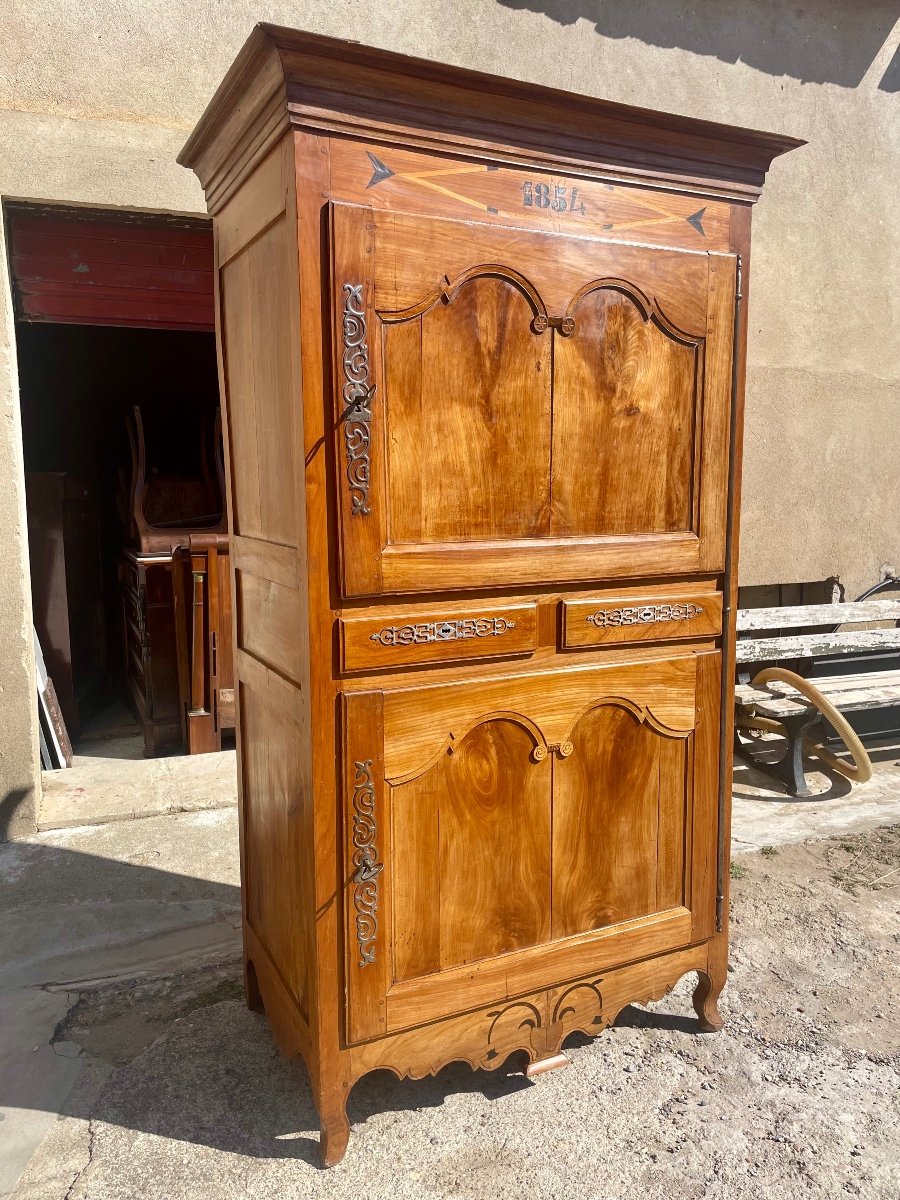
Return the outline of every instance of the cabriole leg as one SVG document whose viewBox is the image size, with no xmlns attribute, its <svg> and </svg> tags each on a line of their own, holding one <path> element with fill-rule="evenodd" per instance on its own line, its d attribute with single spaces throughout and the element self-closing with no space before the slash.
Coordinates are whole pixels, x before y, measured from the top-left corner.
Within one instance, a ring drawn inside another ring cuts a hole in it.
<svg viewBox="0 0 900 1200">
<path fill-rule="evenodd" d="M 319 1097 L 318 1107 L 320 1119 L 320 1149 L 322 1165 L 327 1168 L 336 1165 L 343 1159 L 349 1140 L 350 1127 L 346 1112 L 347 1092 L 341 1089 L 333 1088 Z"/>
<path fill-rule="evenodd" d="M 717 1002 L 726 981 L 727 965 L 719 966 L 711 961 L 707 971 L 698 971 L 698 983 L 693 994 L 693 1005 L 698 1018 L 700 1032 L 717 1032 L 723 1028 L 724 1021 L 719 1012 Z"/>
<path fill-rule="evenodd" d="M 244 985 L 246 1006 L 252 1011 L 259 1013 L 264 1013 L 264 1006 L 253 962 L 245 958 L 244 969 Z"/>
</svg>

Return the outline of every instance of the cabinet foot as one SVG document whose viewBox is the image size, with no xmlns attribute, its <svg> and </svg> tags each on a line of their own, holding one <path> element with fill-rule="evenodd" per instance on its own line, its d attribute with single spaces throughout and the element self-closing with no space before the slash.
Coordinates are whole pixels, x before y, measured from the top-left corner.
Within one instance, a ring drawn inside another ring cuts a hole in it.
<svg viewBox="0 0 900 1200">
<path fill-rule="evenodd" d="M 524 1072 L 526 1078 L 530 1079 L 547 1072 L 567 1067 L 571 1061 L 563 1052 L 558 1054 L 528 1063 Z"/>
<path fill-rule="evenodd" d="M 724 1021 L 719 1012 L 717 1005 L 718 998 L 724 986 L 725 980 L 724 971 L 721 978 L 700 971 L 698 975 L 698 983 L 693 995 L 693 1005 L 698 1018 L 700 1032 L 716 1032 L 722 1029 Z"/>
<path fill-rule="evenodd" d="M 244 969 L 244 979 L 245 1001 L 248 1008 L 252 1011 L 259 1013 L 265 1013 L 264 1005 L 258 982 L 255 968 L 251 960 L 246 959 Z"/>
<path fill-rule="evenodd" d="M 346 1112 L 346 1093 L 334 1093 L 326 1099 L 323 1097 L 319 1105 L 320 1121 L 320 1154 L 323 1167 L 330 1167 L 339 1163 L 344 1157 L 349 1139 L 350 1127 Z"/>
</svg>

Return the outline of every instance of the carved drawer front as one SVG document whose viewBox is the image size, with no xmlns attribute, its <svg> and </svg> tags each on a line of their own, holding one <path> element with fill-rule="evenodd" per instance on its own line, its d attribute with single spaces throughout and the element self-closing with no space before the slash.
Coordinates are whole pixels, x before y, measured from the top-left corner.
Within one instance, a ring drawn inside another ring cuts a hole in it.
<svg viewBox="0 0 900 1200">
<path fill-rule="evenodd" d="M 409 664 L 423 664 L 492 657 L 528 654 L 536 648 L 536 603 L 526 603 L 499 607 L 473 606 L 464 610 L 432 609 L 413 612 L 403 611 L 381 616 L 344 617 L 339 622 L 342 667 L 346 670 L 381 670 Z"/>
<path fill-rule="evenodd" d="M 565 648 L 585 648 L 608 644 L 718 636 L 722 626 L 722 597 L 720 593 L 710 594 L 687 594 L 680 596 L 627 596 L 563 601 L 562 643 Z"/>
</svg>

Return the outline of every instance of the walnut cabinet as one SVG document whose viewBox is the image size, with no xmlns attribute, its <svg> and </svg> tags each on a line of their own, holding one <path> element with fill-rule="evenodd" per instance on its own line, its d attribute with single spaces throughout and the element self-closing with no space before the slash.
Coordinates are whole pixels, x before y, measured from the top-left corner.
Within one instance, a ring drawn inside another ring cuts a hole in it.
<svg viewBox="0 0 900 1200">
<path fill-rule="evenodd" d="M 320 1115 L 325 1163 L 338 1162 L 347 1145 L 346 1097 L 355 1079 L 378 1067 L 418 1077 L 458 1058 L 492 1069 L 518 1051 L 532 1074 L 557 1064 L 571 1032 L 599 1033 L 627 1003 L 659 996 L 692 971 L 700 1030 L 719 1027 L 716 998 L 725 980 L 729 749 L 735 542 L 750 214 L 771 159 L 797 141 L 632 109 L 261 25 L 228 74 L 180 158 L 199 174 L 215 222 L 220 353 L 231 522 L 247 1001 L 264 1009 L 281 1050 L 304 1057 Z"/>
</svg>

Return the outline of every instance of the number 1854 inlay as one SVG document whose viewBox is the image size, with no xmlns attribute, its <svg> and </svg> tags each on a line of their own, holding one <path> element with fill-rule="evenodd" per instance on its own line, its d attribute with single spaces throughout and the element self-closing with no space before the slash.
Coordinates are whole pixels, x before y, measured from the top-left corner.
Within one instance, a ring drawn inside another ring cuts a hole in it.
<svg viewBox="0 0 900 1200">
<path fill-rule="evenodd" d="M 570 190 L 566 185 L 527 181 L 522 184 L 523 200 L 523 207 L 545 209 L 555 212 L 568 212 L 581 215 L 586 215 L 585 202 L 578 200 L 578 186 L 572 186 Z"/>
</svg>

